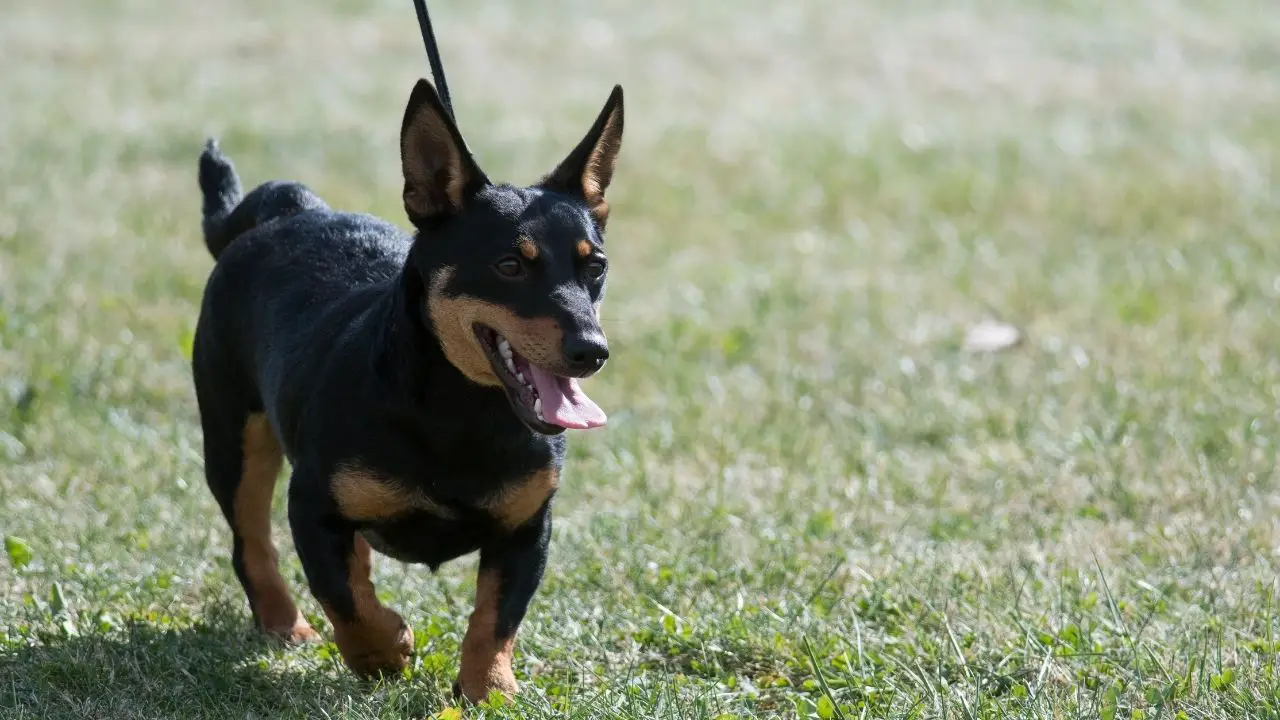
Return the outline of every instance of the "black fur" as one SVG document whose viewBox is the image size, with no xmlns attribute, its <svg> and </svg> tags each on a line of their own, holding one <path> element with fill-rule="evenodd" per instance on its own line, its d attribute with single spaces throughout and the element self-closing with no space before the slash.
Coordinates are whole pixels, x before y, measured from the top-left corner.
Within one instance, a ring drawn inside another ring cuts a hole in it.
<svg viewBox="0 0 1280 720">
<path fill-rule="evenodd" d="M 565 436 L 528 424 L 503 388 L 476 384 L 449 361 L 427 309 L 430 284 L 443 267 L 453 269 L 444 294 L 477 298 L 507 308 L 520 318 L 549 318 L 559 324 L 567 354 L 583 343 L 604 343 L 593 307 L 602 296 L 604 281 L 584 276 L 584 263 L 603 260 L 603 230 L 585 200 L 571 189 L 493 185 L 475 167 L 450 120 L 440 116 L 438 100 L 424 80 L 414 91 L 403 124 L 404 133 L 418 132 L 416 122 L 447 135 L 409 138 L 402 147 L 429 149 L 431 157 L 406 157 L 406 205 L 418 230 L 414 237 L 373 216 L 335 211 L 302 184 L 269 181 L 243 196 L 233 165 L 210 140 L 198 163 L 206 245 L 217 262 L 208 280 L 195 338 L 193 371 L 204 434 L 208 483 L 235 532 L 235 500 L 242 468 L 241 434 L 250 415 L 264 412 L 293 469 L 288 493 L 290 526 L 313 594 L 342 619 L 357 613 L 349 584 L 348 561 L 356 533 L 362 533 L 378 551 L 430 567 L 479 549 L 483 565 L 502 571 L 498 633 L 514 634 L 545 567 L 551 517 L 550 499 L 520 527 L 503 527 L 483 503 L 548 468 L 558 472 L 565 458 Z M 333 474 L 353 464 L 430 498 L 450 516 L 412 508 L 368 522 L 345 517 L 331 489 Z M 524 281 L 514 283 L 495 272 L 493 263 L 510 254 L 521 236 L 535 240 L 540 254 Z M 449 172 L 473 169 L 459 207 L 450 206 Z M 456 141 L 462 166 L 450 165 L 448 139 Z M 582 258 L 574 251 L 584 238 L 592 244 L 592 258 Z M 243 581 L 238 535 L 233 557 Z M 610 100 L 621 124 L 621 95 Z"/>
</svg>

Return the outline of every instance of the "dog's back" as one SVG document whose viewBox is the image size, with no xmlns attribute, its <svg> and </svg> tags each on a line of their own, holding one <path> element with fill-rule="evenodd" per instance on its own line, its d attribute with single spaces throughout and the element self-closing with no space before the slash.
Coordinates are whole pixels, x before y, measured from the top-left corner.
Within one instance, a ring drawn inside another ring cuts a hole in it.
<svg viewBox="0 0 1280 720">
<path fill-rule="evenodd" d="M 289 379 L 318 362 L 339 339 L 335 335 L 368 309 L 377 292 L 400 274 L 411 239 L 394 225 L 369 215 L 337 212 L 301 183 L 275 181 L 264 183 L 245 195 L 231 161 L 210 140 L 199 160 L 199 181 L 203 198 L 203 224 L 206 246 L 217 261 L 207 283 L 192 359 L 198 376 L 219 375 L 214 385 L 237 393 L 237 405 L 248 405 L 252 410 L 274 409 L 281 394 L 289 394 Z"/>
</svg>

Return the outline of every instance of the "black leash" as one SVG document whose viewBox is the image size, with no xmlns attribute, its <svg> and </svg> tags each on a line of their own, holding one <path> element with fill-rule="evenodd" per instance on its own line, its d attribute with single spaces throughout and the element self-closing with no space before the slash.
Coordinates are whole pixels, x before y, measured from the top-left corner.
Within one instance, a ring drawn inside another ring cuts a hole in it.
<svg viewBox="0 0 1280 720">
<path fill-rule="evenodd" d="M 452 119 L 456 121 L 437 43 L 432 28 L 426 5 L 424 0 L 414 0 L 418 19 L 437 93 L 446 111 Z"/>
</svg>

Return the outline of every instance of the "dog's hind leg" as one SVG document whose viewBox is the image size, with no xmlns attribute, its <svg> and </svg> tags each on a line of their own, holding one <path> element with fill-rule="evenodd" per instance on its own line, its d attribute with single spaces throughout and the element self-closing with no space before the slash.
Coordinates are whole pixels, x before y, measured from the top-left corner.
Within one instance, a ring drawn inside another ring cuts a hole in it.
<svg viewBox="0 0 1280 720">
<path fill-rule="evenodd" d="M 282 451 L 265 413 L 236 410 L 226 387 L 217 396 L 199 380 L 202 374 L 197 372 L 197 386 L 204 437 L 206 479 L 233 533 L 232 565 L 248 597 L 252 612 L 261 629 L 270 635 L 292 643 L 308 641 L 319 637 L 298 610 L 278 569 L 278 554 L 272 538 L 270 520 L 273 493 L 282 463 Z"/>
</svg>

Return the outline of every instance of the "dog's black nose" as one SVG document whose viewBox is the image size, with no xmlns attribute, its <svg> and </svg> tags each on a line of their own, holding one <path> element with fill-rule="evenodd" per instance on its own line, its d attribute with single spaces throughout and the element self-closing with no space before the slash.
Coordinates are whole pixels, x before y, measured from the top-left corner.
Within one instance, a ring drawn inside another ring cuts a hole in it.
<svg viewBox="0 0 1280 720">
<path fill-rule="evenodd" d="M 576 373 L 589 373 L 594 372 L 602 367 L 609 356 L 609 352 L 606 340 L 603 336 L 596 334 L 576 335 L 566 337 L 563 347 L 564 354 L 572 370 Z"/>
</svg>

